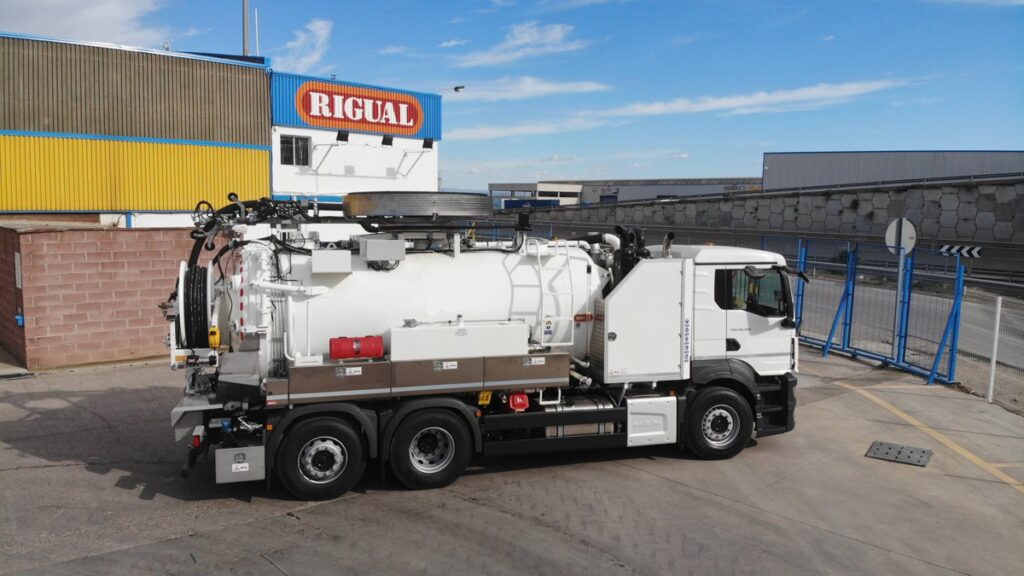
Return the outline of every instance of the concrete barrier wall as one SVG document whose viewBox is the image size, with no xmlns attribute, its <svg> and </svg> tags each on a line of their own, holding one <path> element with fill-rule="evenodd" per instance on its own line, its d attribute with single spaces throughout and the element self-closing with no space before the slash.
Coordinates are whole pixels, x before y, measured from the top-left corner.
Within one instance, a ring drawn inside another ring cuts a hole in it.
<svg viewBox="0 0 1024 576">
<path fill-rule="evenodd" d="M 888 223 L 896 217 L 907 217 L 918 226 L 919 240 L 932 244 L 1015 243 L 1024 244 L 1024 183 L 950 186 L 886 190 L 809 192 L 767 196 L 748 196 L 720 199 L 687 199 L 623 205 L 605 205 L 552 209 L 537 209 L 533 211 L 535 221 L 555 223 L 658 226 L 759 233 L 779 233 L 807 236 L 822 234 L 881 241 Z"/>
<path fill-rule="evenodd" d="M 93 229 L 89 230 L 22 230 L 15 233 L 23 262 L 23 287 L 21 291 L 25 320 L 24 328 L 17 328 L 23 343 L 2 344 L 32 370 L 160 356 L 167 353 L 163 340 L 168 326 L 157 307 L 172 292 L 181 260 L 186 259 L 193 243 L 185 229 Z M 8 332 L 7 294 L 13 289 L 13 276 L 0 272 L 0 310 L 3 314 L 1 330 Z M 11 246 L 6 242 L 0 246 L 4 254 L 0 261 L 0 268 L 4 267 Z M 7 230 L 0 239 L 9 238 L 12 231 Z"/>
</svg>

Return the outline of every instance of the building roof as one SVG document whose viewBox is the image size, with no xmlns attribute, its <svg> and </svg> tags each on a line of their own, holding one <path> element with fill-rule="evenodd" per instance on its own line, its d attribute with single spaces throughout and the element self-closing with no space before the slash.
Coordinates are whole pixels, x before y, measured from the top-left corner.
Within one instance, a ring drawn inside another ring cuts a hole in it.
<svg viewBox="0 0 1024 576">
<path fill-rule="evenodd" d="M 573 184 L 589 186 L 661 186 L 674 185 L 678 186 L 727 185 L 761 185 L 761 177 L 733 177 L 731 178 L 703 178 L 681 179 L 632 179 L 610 180 L 561 180 L 541 181 L 540 184 L 548 183 L 555 184 Z"/>
<path fill-rule="evenodd" d="M 849 188 L 902 183 L 907 185 L 929 181 L 1017 175 L 1024 173 L 1024 151 L 991 150 L 985 151 L 934 150 L 930 151 L 859 151 L 831 152 L 781 152 L 765 153 L 763 161 L 763 188 L 768 191 L 787 190 L 803 190 L 825 188 Z"/>
<path fill-rule="evenodd" d="M 20 34 L 0 31 L 0 38 L 7 38 L 21 40 L 66 44 L 124 51 L 143 53 L 162 56 L 214 62 L 231 65 L 262 68 L 268 68 L 270 58 L 261 58 L 262 63 L 252 61 L 252 57 L 183 52 L 137 47 L 110 43 L 68 40 L 49 37 Z"/>
</svg>

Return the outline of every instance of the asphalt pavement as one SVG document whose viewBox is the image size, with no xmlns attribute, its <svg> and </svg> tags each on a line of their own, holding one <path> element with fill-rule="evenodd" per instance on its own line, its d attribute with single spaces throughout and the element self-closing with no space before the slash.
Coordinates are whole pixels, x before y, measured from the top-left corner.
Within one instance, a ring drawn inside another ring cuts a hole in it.
<svg viewBox="0 0 1024 576">
<path fill-rule="evenodd" d="M 803 348 L 795 432 L 756 441 L 733 460 L 701 462 L 672 447 L 477 460 L 464 477 L 447 489 L 408 492 L 374 470 L 354 491 L 333 502 L 309 503 L 292 500 L 275 484 L 214 485 L 210 463 L 203 463 L 189 481 L 177 475 L 186 449 L 172 441 L 168 412 L 180 394 L 181 377 L 161 364 L 109 367 L 52 373 L 0 383 L 0 574 L 185 574 L 625 574 L 794 573 L 1012 574 L 1024 563 L 1024 418 L 948 388 L 923 386 L 920 379 L 841 358 L 824 359 Z M 865 459 L 864 453 L 875 439 L 935 450 L 926 468 Z"/>
</svg>

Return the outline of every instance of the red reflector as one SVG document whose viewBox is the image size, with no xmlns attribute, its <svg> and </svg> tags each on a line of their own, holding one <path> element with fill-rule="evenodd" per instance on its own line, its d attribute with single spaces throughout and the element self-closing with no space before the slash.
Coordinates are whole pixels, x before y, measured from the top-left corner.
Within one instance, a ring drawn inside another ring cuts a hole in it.
<svg viewBox="0 0 1024 576">
<path fill-rule="evenodd" d="M 509 407 L 516 412 L 521 412 L 526 410 L 529 406 L 529 398 L 527 394 L 522 392 L 516 392 L 511 395 L 509 399 Z"/>
<path fill-rule="evenodd" d="M 239 296 L 244 296 L 244 288 L 241 288 L 239 291 Z"/>
<path fill-rule="evenodd" d="M 192 448 L 196 448 L 196 449 L 200 447 L 202 441 L 202 437 L 198 435 L 194 435 L 192 436 L 192 440 L 191 442 Z"/>
<path fill-rule="evenodd" d="M 244 310 L 244 302 L 239 302 L 239 308 L 240 310 Z"/>
<path fill-rule="evenodd" d="M 589 313 L 580 313 L 574 315 L 574 322 L 579 323 L 585 322 L 589 322 L 593 320 L 593 314 Z"/>
</svg>

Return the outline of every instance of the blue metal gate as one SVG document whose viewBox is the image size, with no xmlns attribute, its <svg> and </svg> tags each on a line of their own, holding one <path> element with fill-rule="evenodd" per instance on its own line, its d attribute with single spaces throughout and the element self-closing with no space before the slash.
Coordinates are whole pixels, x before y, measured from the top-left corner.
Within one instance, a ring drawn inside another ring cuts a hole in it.
<svg viewBox="0 0 1024 576">
<path fill-rule="evenodd" d="M 780 253 L 811 279 L 808 283 L 798 282 L 794 289 L 795 315 L 800 341 L 821 348 L 825 357 L 832 351 L 875 360 L 928 378 L 928 382 L 951 383 L 955 381 L 961 304 L 964 290 L 964 269 L 957 256 L 948 256 L 933 250 L 917 248 L 902 256 L 899 249 L 879 244 L 772 237 L 764 237 L 762 249 Z"/>
</svg>

